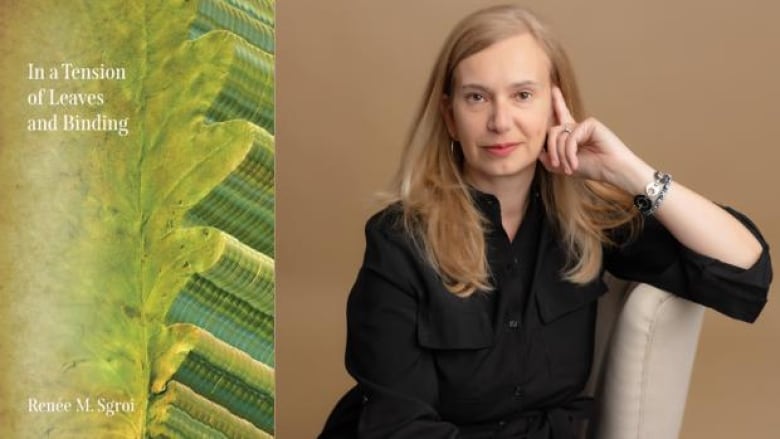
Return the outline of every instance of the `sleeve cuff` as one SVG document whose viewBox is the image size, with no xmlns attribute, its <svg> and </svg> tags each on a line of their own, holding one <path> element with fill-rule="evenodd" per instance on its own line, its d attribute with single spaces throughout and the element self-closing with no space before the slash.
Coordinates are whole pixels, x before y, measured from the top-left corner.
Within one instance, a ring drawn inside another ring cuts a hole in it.
<svg viewBox="0 0 780 439">
<path fill-rule="evenodd" d="M 741 213 L 729 207 L 721 206 L 737 219 L 756 237 L 762 248 L 759 258 L 752 266 L 746 269 L 706 256 L 682 246 L 683 259 L 686 263 L 685 270 L 691 285 L 702 286 L 693 290 L 691 299 L 731 317 L 751 323 L 755 321 L 767 302 L 768 289 L 772 279 L 772 270 L 768 244 L 752 221 Z"/>
</svg>

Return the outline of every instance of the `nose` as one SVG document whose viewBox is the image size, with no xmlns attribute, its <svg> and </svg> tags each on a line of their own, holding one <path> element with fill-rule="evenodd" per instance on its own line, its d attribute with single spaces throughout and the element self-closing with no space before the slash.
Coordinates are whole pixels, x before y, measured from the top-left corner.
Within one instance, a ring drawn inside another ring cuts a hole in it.
<svg viewBox="0 0 780 439">
<path fill-rule="evenodd" d="M 499 134 L 506 131 L 511 127 L 511 117 L 509 105 L 502 99 L 495 99 L 491 108 L 491 113 L 488 119 L 488 129 Z"/>
</svg>

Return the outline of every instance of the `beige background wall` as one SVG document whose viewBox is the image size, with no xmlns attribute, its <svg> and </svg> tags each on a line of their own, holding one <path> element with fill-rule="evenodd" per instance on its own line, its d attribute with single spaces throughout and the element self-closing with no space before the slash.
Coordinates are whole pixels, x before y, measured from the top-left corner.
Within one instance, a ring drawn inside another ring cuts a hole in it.
<svg viewBox="0 0 780 439">
<path fill-rule="evenodd" d="M 402 142 L 434 57 L 451 26 L 465 14 L 489 2 L 472 0 L 320 1 L 288 0 L 278 1 L 278 116 L 277 317 L 278 391 L 277 422 L 279 439 L 314 438 L 331 407 L 353 381 L 344 373 L 345 301 L 363 255 L 363 221 L 379 207 L 371 196 L 386 185 L 395 168 Z M 573 60 L 589 113 L 601 119 L 644 159 L 715 200 L 738 207 L 757 222 L 772 246 L 780 240 L 778 112 L 780 97 L 780 4 L 767 1 L 681 1 L 627 2 L 619 0 L 579 1 L 526 2 L 558 31 Z M 775 296 L 755 325 L 747 325 L 708 311 L 697 356 L 682 438 L 775 438 L 780 430 L 780 309 Z"/>
</svg>

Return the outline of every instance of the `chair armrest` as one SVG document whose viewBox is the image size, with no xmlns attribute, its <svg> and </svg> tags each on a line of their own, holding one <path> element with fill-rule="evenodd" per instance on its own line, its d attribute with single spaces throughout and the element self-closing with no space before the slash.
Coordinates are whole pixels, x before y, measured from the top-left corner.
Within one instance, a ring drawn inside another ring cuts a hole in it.
<svg viewBox="0 0 780 439">
<path fill-rule="evenodd" d="M 611 330 L 607 327 L 607 344 L 602 370 L 592 370 L 599 408 L 590 434 L 593 439 L 678 439 L 685 407 L 693 364 L 702 322 L 704 307 L 645 284 L 639 284 L 628 290 L 628 296 Z M 608 310 L 604 314 L 600 303 L 598 320 L 613 319 Z M 596 368 L 601 361 L 596 352 Z"/>
</svg>

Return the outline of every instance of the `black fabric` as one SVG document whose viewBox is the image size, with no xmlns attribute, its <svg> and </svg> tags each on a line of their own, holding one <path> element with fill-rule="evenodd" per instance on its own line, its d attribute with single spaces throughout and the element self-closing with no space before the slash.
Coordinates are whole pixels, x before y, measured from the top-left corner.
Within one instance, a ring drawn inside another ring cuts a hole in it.
<svg viewBox="0 0 780 439">
<path fill-rule="evenodd" d="M 399 212 L 391 206 L 367 221 L 365 258 L 347 302 L 348 333 L 345 367 L 358 383 L 334 408 L 319 438 L 467 438 L 575 439 L 579 420 L 590 417 L 593 399 L 580 396 L 591 370 L 598 298 L 607 290 L 601 278 L 581 287 L 561 279 L 566 256 L 554 234 L 538 192 L 534 189 L 525 218 L 511 243 L 501 226 L 500 206 L 494 196 L 474 191 L 477 205 L 493 225 L 486 235 L 488 259 L 496 290 L 460 299 L 449 292 L 398 225 Z M 649 219 L 639 239 L 604 251 L 604 268 L 617 276 L 652 284 L 736 318 L 752 323 L 763 308 L 772 274 L 767 245 L 754 225 L 743 214 L 727 209 L 754 233 L 764 248 L 759 261 L 747 271 L 698 254 L 680 245 L 655 219 Z"/>
</svg>

